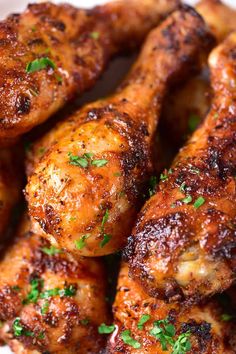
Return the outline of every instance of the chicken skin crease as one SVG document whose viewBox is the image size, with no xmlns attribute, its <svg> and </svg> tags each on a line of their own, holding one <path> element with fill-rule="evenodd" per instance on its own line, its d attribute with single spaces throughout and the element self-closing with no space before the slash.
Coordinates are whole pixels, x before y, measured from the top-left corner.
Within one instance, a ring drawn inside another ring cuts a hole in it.
<svg viewBox="0 0 236 354">
<path fill-rule="evenodd" d="M 70 117 L 50 134 L 43 141 L 46 151 L 37 163 L 33 174 L 29 177 L 26 192 L 33 224 L 40 224 L 43 236 L 50 240 L 53 244 L 77 254 L 88 256 L 99 256 L 112 253 L 123 246 L 131 229 L 133 221 L 139 209 L 145 185 L 152 169 L 151 156 L 152 143 L 164 95 L 170 83 L 182 70 L 186 73 L 205 51 L 212 42 L 202 19 L 193 9 L 187 7 L 174 13 L 156 29 L 151 32 L 136 63 L 127 78 L 114 96 L 88 105 Z"/>
<path fill-rule="evenodd" d="M 12 147 L 12 149 L 5 148 L 0 150 L 0 241 L 2 236 L 8 225 L 11 215 L 12 209 L 20 199 L 20 195 L 22 179 L 20 174 L 21 172 L 21 163 L 19 162 L 20 154 L 15 151 L 20 149 L 17 147 Z"/>
<path fill-rule="evenodd" d="M 157 25 L 161 19 L 178 5 L 178 0 L 132 0 L 128 1 L 117 1 L 88 10 L 77 9 L 69 5 L 55 5 L 49 2 L 29 5 L 27 10 L 23 14 L 9 16 L 5 21 L 0 22 L 0 143 L 5 144 L 9 143 L 18 136 L 28 131 L 35 126 L 43 122 L 77 94 L 80 94 L 94 85 L 109 59 L 114 54 L 140 43 L 150 29 Z"/>
<path fill-rule="evenodd" d="M 125 252 L 126 257 L 129 262 L 132 276 L 138 279 L 151 296 L 165 298 L 171 301 L 187 300 L 194 301 L 224 290 L 229 287 L 235 278 L 236 264 L 235 260 L 236 242 L 236 178 L 236 92 L 235 88 L 236 72 L 236 33 L 234 32 L 220 45 L 212 52 L 209 58 L 214 96 L 211 109 L 202 126 L 195 132 L 190 140 L 177 156 L 171 168 L 159 186 L 157 193 L 146 203 L 140 214 Z"/>
<path fill-rule="evenodd" d="M 230 343 L 229 336 L 231 336 L 231 340 L 235 335 L 235 325 L 231 321 L 224 322 L 223 312 L 218 302 L 214 300 L 205 304 L 197 305 L 188 308 L 184 308 L 180 305 L 176 304 L 168 304 L 161 300 L 148 296 L 136 282 L 128 276 L 128 265 L 123 262 L 119 276 L 116 297 L 113 307 L 114 319 L 115 328 L 109 339 L 107 352 L 110 354 L 124 353 L 129 354 L 137 353 L 144 354 L 158 354 L 171 353 L 180 354 L 184 353 L 195 354 L 234 354 L 233 343 Z M 127 342 L 127 330 L 133 341 Z M 166 323 L 160 323 L 163 319 Z"/>
<path fill-rule="evenodd" d="M 5 253 L 3 258 L 0 262 L 0 320 L 3 325 L 0 330 L 0 338 L 6 342 L 15 353 L 37 353 L 70 354 L 74 353 L 87 354 L 99 353 L 104 346 L 104 336 L 98 334 L 98 326 L 103 322 L 107 324 L 109 320 L 105 296 L 105 276 L 103 266 L 98 259 L 79 258 L 75 260 L 60 250 L 50 246 L 46 240 L 29 232 L 29 222 L 26 217 L 22 223 L 13 246 Z"/>
</svg>

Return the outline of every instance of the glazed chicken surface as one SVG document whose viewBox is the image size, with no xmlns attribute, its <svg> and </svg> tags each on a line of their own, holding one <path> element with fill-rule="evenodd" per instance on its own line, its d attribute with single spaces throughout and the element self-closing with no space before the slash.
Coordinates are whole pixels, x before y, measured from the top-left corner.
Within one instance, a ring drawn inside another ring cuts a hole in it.
<svg viewBox="0 0 236 354">
<path fill-rule="evenodd" d="M 188 71 L 210 45 L 211 39 L 202 20 L 193 9 L 186 7 L 172 15 L 150 34 L 139 57 L 130 74 L 114 96 L 88 105 L 70 117 L 36 145 L 47 149 L 40 159 L 36 156 L 34 173 L 29 177 L 26 193 L 33 224 L 41 226 L 43 236 L 50 240 L 53 244 L 77 254 L 88 256 L 97 256 L 111 253 L 123 247 L 141 202 L 145 184 L 152 169 L 151 162 L 151 145 L 158 119 L 163 98 L 171 80 Z"/>
<path fill-rule="evenodd" d="M 98 334 L 98 326 L 103 322 L 108 323 L 109 319 L 107 309 L 107 304 L 105 299 L 106 277 L 101 260 L 79 258 L 75 261 L 71 256 L 64 253 L 60 250 L 50 246 L 46 240 L 42 239 L 36 234 L 32 234 L 29 230 L 29 221 L 26 216 L 20 227 L 13 245 L 5 253 L 0 262 L 0 320 L 2 324 L 0 331 L 0 338 L 6 342 L 16 354 L 29 353 L 46 353 L 61 354 L 87 353 L 98 354 L 105 344 L 105 336 Z"/>
<path fill-rule="evenodd" d="M 157 193 L 146 204 L 140 214 L 125 252 L 126 257 L 129 262 L 132 276 L 139 281 L 151 296 L 164 298 L 170 301 L 180 301 L 185 300 L 192 302 L 221 291 L 229 287 L 235 278 L 235 262 L 236 210 L 235 206 L 236 188 L 235 172 L 236 168 L 236 146 L 235 142 L 236 120 L 236 99 L 235 92 L 236 64 L 235 58 L 236 48 L 236 33 L 234 32 L 219 46 L 210 54 L 209 61 L 214 97 L 211 110 L 203 124 L 193 135 L 187 144 L 180 152 L 176 158 L 170 170 L 163 174 Z"/>
<path fill-rule="evenodd" d="M 107 352 L 110 354 L 121 353 L 131 354 L 135 353 L 146 354 L 178 353 L 201 354 L 224 354 L 235 353 L 234 348 L 232 343 L 235 336 L 235 326 L 232 322 L 223 321 L 224 315 L 220 306 L 216 300 L 212 300 L 206 304 L 196 305 L 189 308 L 184 308 L 180 305 L 176 304 L 168 304 L 161 300 L 148 296 L 143 290 L 140 285 L 128 276 L 128 265 L 123 263 L 120 271 L 117 288 L 117 293 L 113 308 L 115 328 L 109 339 Z"/>
<path fill-rule="evenodd" d="M 0 144 L 7 144 L 23 133 L 46 120 L 69 100 L 94 85 L 111 55 L 141 42 L 150 29 L 159 23 L 161 19 L 178 5 L 178 0 L 133 0 L 129 1 L 117 1 L 89 10 L 81 10 L 68 5 L 55 5 L 49 2 L 29 5 L 26 11 L 19 15 L 11 15 L 4 21 L 0 22 Z"/>
</svg>

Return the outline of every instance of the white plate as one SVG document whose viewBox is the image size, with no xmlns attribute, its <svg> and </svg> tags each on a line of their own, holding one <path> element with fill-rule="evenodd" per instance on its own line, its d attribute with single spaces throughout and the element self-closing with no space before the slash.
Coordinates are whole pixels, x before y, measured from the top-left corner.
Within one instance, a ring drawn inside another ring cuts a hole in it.
<svg viewBox="0 0 236 354">
<path fill-rule="evenodd" d="M 38 2 L 37 1 L 31 0 L 0 0 L 0 18 L 4 18 L 7 15 L 13 12 L 16 12 L 24 10 L 28 3 Z M 110 0 L 54 0 L 53 2 L 57 3 L 62 2 L 68 2 L 76 6 L 81 7 L 89 7 L 107 2 Z M 0 347 L 0 354 L 11 354 L 10 348 L 6 347 Z M 236 7 L 236 0 L 225 0 L 224 2 L 234 7 Z M 193 5 L 198 1 L 194 0 L 185 0 L 185 2 L 191 5 Z"/>
</svg>

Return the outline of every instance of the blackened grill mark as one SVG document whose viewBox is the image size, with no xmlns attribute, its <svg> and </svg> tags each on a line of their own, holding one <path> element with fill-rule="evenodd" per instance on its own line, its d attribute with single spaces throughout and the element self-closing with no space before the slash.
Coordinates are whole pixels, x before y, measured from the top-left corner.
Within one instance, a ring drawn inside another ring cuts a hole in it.
<svg viewBox="0 0 236 354">
<path fill-rule="evenodd" d="M 207 347 L 207 343 L 211 341 L 212 337 L 211 330 L 211 324 L 205 321 L 198 323 L 194 320 L 191 320 L 191 321 L 184 323 L 182 323 L 181 327 L 181 331 L 182 333 L 191 332 L 197 339 L 199 344 L 199 348 L 201 351 L 205 348 Z"/>
</svg>

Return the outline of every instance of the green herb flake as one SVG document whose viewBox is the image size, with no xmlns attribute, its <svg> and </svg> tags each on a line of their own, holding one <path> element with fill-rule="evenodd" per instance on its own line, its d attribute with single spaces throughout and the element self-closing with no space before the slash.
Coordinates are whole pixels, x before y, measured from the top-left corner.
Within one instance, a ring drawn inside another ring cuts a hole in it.
<svg viewBox="0 0 236 354">
<path fill-rule="evenodd" d="M 41 314 L 43 315 L 48 313 L 49 309 L 49 302 L 50 301 L 46 300 L 43 305 L 41 309 Z"/>
<path fill-rule="evenodd" d="M 40 294 L 40 298 L 45 299 L 47 299 L 54 296 L 67 297 L 71 297 L 75 295 L 77 290 L 76 289 L 73 285 L 70 285 L 70 286 L 63 289 L 56 288 L 47 290 Z"/>
<path fill-rule="evenodd" d="M 90 37 L 96 40 L 99 39 L 100 35 L 100 33 L 98 32 L 94 32 L 96 31 L 90 33 Z"/>
<path fill-rule="evenodd" d="M 131 333 L 130 330 L 126 330 L 121 333 L 121 338 L 125 344 L 126 344 L 130 346 L 131 346 L 136 349 L 140 349 L 141 348 L 141 344 L 136 340 L 131 337 Z"/>
<path fill-rule="evenodd" d="M 62 83 L 63 81 L 62 77 L 60 75 L 56 74 L 55 73 L 55 77 L 58 83 Z"/>
<path fill-rule="evenodd" d="M 51 297 L 59 295 L 59 293 L 60 289 L 58 288 L 53 288 L 55 289 L 50 289 L 45 291 L 40 294 L 40 298 L 45 299 L 47 299 Z"/>
<path fill-rule="evenodd" d="M 104 230 L 104 226 L 107 221 L 108 221 L 109 215 L 109 211 L 110 210 L 106 209 L 105 213 L 102 219 L 101 228 L 103 230 Z"/>
<path fill-rule="evenodd" d="M 82 236 L 79 240 L 75 240 L 75 244 L 77 249 L 80 250 L 84 248 L 86 244 L 85 240 L 86 242 L 86 238 L 87 240 L 90 236 L 90 234 L 86 234 Z"/>
<path fill-rule="evenodd" d="M 226 322 L 231 321 L 233 318 L 233 316 L 229 314 L 225 313 L 221 315 L 221 321 Z"/>
<path fill-rule="evenodd" d="M 174 344 L 175 328 L 174 325 L 170 324 L 167 319 L 162 320 L 156 321 L 155 320 L 153 328 L 151 329 L 149 333 L 153 336 L 158 340 L 159 340 L 163 351 L 167 351 L 168 349 L 168 345 L 169 345 L 173 346 Z"/>
<path fill-rule="evenodd" d="M 108 234 L 104 233 L 103 235 L 103 239 L 100 243 L 100 248 L 102 248 L 111 240 L 112 236 Z"/>
<path fill-rule="evenodd" d="M 108 160 L 102 159 L 98 160 L 93 160 L 91 163 L 92 165 L 97 167 L 101 167 L 105 166 L 108 162 Z"/>
<path fill-rule="evenodd" d="M 154 195 L 156 190 L 157 183 L 158 181 L 157 182 L 157 177 L 155 176 L 151 176 L 149 183 L 150 189 L 149 187 L 148 193 L 149 191 L 149 195 L 150 197 Z"/>
<path fill-rule="evenodd" d="M 184 181 L 180 186 L 179 190 L 183 193 L 185 193 L 186 185 L 186 184 Z"/>
<path fill-rule="evenodd" d="M 80 323 L 85 326 L 86 326 L 90 323 L 90 319 L 88 318 L 87 318 L 80 320 Z"/>
<path fill-rule="evenodd" d="M 144 325 L 151 317 L 149 314 L 143 314 L 140 319 L 137 325 L 138 329 L 141 330 L 142 330 Z"/>
<path fill-rule="evenodd" d="M 168 174 L 164 173 L 160 175 L 160 181 L 166 181 L 168 178 Z"/>
<path fill-rule="evenodd" d="M 16 285 L 17 286 L 13 286 L 11 287 L 13 291 L 18 292 L 22 289 L 20 287 Z"/>
<path fill-rule="evenodd" d="M 116 177 L 121 177 L 122 176 L 121 172 L 115 172 L 113 175 Z"/>
<path fill-rule="evenodd" d="M 48 247 L 50 248 L 44 247 L 40 249 L 44 252 L 42 253 L 44 253 L 48 255 L 54 255 L 62 253 L 63 252 L 59 249 L 53 246 Z"/>
<path fill-rule="evenodd" d="M 186 197 L 181 200 L 184 204 L 188 204 L 192 202 L 192 197 L 189 195 L 186 196 Z"/>
<path fill-rule="evenodd" d="M 202 206 L 205 202 L 205 199 L 201 196 L 199 197 L 198 197 L 196 201 L 194 203 L 194 207 L 197 209 Z"/>
<path fill-rule="evenodd" d="M 40 279 L 34 279 L 30 282 L 31 288 L 31 289 L 26 298 L 26 299 L 23 300 L 23 304 L 25 305 L 31 303 L 36 303 L 39 297 L 40 293 L 40 287 L 42 287 L 43 283 L 44 282 Z"/>
<path fill-rule="evenodd" d="M 175 342 L 173 346 L 172 354 L 182 354 L 186 353 L 191 350 L 191 343 L 189 339 L 189 338 L 191 334 L 190 332 L 186 332 L 179 335 Z"/>
<path fill-rule="evenodd" d="M 39 71 L 47 68 L 48 67 L 52 67 L 50 68 L 55 69 L 56 67 L 55 63 L 50 59 L 48 57 L 44 57 L 42 58 L 36 59 L 28 63 L 26 67 L 26 71 L 27 73 L 31 73 Z"/>
<path fill-rule="evenodd" d="M 45 334 L 42 332 L 40 332 L 37 338 L 40 339 L 44 339 L 45 338 Z"/>
<path fill-rule="evenodd" d="M 75 295 L 77 291 L 77 289 L 72 285 L 70 285 L 70 286 L 63 289 L 59 291 L 59 293 L 60 297 L 64 297 L 63 296 L 67 297 L 71 297 L 75 296 Z"/>
<path fill-rule="evenodd" d="M 113 332 L 114 332 L 115 328 L 115 325 L 114 324 L 110 325 L 105 325 L 107 324 L 103 323 L 98 327 L 98 333 L 101 334 L 109 334 Z"/>
<path fill-rule="evenodd" d="M 12 326 L 13 332 L 16 337 L 18 337 L 22 335 L 24 330 L 21 324 L 20 323 L 20 319 L 18 316 L 14 321 Z"/>
<path fill-rule="evenodd" d="M 70 152 L 68 153 L 69 159 L 69 163 L 72 165 L 78 166 L 84 168 L 88 167 L 88 161 L 85 155 L 85 157 L 80 157 L 77 155 L 72 155 L 72 153 Z"/>
<path fill-rule="evenodd" d="M 190 166 L 189 171 L 194 174 L 200 174 L 200 170 L 197 168 L 193 166 Z"/>
<path fill-rule="evenodd" d="M 201 120 L 200 116 L 199 116 L 195 114 L 191 114 L 189 118 L 188 125 L 188 127 L 190 132 L 194 132 L 198 126 L 200 124 Z"/>
</svg>

